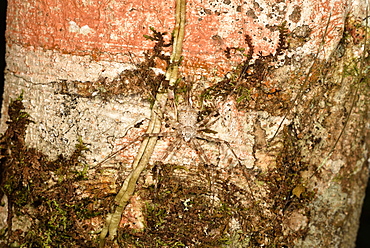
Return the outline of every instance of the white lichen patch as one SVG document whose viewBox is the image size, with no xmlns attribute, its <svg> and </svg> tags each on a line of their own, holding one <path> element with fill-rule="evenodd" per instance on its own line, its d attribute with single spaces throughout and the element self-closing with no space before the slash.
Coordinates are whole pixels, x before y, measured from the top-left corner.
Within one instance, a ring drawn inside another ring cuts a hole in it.
<svg viewBox="0 0 370 248">
<path fill-rule="evenodd" d="M 80 27 L 79 26 L 76 22 L 72 21 L 70 21 L 69 24 L 69 32 L 73 32 L 78 33 L 85 35 L 89 35 L 91 33 L 95 33 L 95 30 L 91 28 L 87 25 Z"/>
</svg>

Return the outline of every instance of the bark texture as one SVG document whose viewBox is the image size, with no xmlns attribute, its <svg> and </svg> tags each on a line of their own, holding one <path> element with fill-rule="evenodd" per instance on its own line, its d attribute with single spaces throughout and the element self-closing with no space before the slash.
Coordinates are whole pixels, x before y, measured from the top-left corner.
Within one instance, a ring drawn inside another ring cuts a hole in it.
<svg viewBox="0 0 370 248">
<path fill-rule="evenodd" d="M 162 132 L 174 132 L 176 109 L 181 113 L 189 93 L 197 120 L 212 123 L 203 133 L 213 138 L 199 140 L 199 146 L 188 146 L 184 140 L 172 153 L 169 148 L 180 139 L 173 137 L 161 138 L 147 167 L 137 185 L 137 189 L 123 215 L 118 235 L 107 247 L 182 247 L 354 247 L 362 203 L 369 173 L 368 161 L 369 143 L 369 79 L 365 77 L 370 67 L 366 1 L 304 1 L 284 2 L 256 1 L 249 3 L 234 1 L 189 1 L 182 59 L 180 66 L 181 77 L 163 110 Z M 163 74 L 169 64 L 175 5 L 168 1 L 105 1 L 27 1 L 9 0 L 7 18 L 7 63 L 1 124 L 2 198 L 5 204 L 1 209 L 3 244 L 35 247 L 39 245 L 71 247 L 98 247 L 97 238 L 117 192 L 131 170 L 131 166 L 149 122 L 151 107 L 160 86 L 166 85 Z M 121 151 L 104 163 L 98 164 L 121 147 Z M 202 157 L 210 161 L 202 164 Z M 168 158 L 160 160 L 168 152 Z"/>
</svg>

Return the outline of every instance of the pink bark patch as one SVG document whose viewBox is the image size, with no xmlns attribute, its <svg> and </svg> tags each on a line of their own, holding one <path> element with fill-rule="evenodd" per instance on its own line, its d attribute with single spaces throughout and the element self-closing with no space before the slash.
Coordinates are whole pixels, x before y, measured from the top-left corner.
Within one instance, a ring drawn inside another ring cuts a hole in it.
<svg viewBox="0 0 370 248">
<path fill-rule="evenodd" d="M 97 60 L 111 60 L 119 62 L 129 62 L 129 56 L 121 56 L 130 53 L 140 57 L 142 52 L 153 47 L 153 42 L 145 39 L 143 35 L 151 35 L 149 27 L 153 27 L 160 32 L 167 32 L 169 38 L 174 26 L 175 1 L 168 1 L 158 0 L 146 1 L 128 0 L 123 2 L 117 1 L 86 1 L 66 0 L 62 1 L 52 0 L 37 1 L 9 0 L 7 16 L 7 45 L 16 44 L 58 50 L 64 53 L 83 55 L 90 55 Z M 274 52 L 278 44 L 278 38 L 279 32 L 276 27 L 287 21 L 286 27 L 291 31 L 299 25 L 308 25 L 312 29 L 310 42 L 317 45 L 321 40 L 330 15 L 330 25 L 326 35 L 328 39 L 326 43 L 334 42 L 337 38 L 344 21 L 345 9 L 348 4 L 345 0 L 309 1 L 296 0 L 292 1 L 266 1 L 244 2 L 227 0 L 213 1 L 187 0 L 187 15 L 186 32 L 183 51 L 185 67 L 190 70 L 211 69 L 221 71 L 230 69 L 230 63 L 223 53 L 226 47 L 247 47 L 244 41 L 246 33 L 252 37 L 252 41 L 255 48 L 254 55 L 260 52 L 264 55 Z"/>
</svg>

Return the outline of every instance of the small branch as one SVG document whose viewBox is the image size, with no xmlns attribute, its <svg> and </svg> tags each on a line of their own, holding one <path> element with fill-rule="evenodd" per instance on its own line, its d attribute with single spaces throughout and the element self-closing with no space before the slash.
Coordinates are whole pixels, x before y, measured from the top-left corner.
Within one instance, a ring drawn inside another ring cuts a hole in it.
<svg viewBox="0 0 370 248">
<path fill-rule="evenodd" d="M 108 234 L 110 239 L 112 239 L 116 236 L 118 227 L 121 219 L 121 216 L 129 200 L 134 193 L 137 181 L 143 171 L 146 167 L 154 150 L 158 137 L 146 137 L 141 145 L 133 163 L 133 170 L 129 176 L 127 177 L 115 199 L 118 204 L 114 213 L 107 216 L 106 224 L 102 230 L 100 237 L 100 247 L 104 247 L 105 243 L 105 239 Z M 178 69 L 179 63 L 181 59 L 182 47 L 184 36 L 186 12 L 186 0 L 176 0 L 176 23 L 174 31 L 174 38 L 173 49 L 171 57 L 171 63 L 166 72 L 166 79 L 170 82 L 170 86 L 174 85 L 177 79 Z M 160 132 L 161 126 L 160 118 L 157 113 L 166 105 L 167 99 L 167 93 L 163 91 L 163 85 L 156 95 L 156 100 L 151 112 L 151 120 L 148 128 L 147 133 L 156 133 Z"/>
</svg>

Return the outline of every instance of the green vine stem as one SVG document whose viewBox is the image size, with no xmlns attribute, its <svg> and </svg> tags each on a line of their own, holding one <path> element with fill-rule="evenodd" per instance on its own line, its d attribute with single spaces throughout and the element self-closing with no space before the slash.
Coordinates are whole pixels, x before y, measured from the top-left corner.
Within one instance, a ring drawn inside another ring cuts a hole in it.
<svg viewBox="0 0 370 248">
<path fill-rule="evenodd" d="M 133 170 L 125 180 L 120 190 L 115 199 L 117 205 L 114 213 L 108 215 L 106 219 L 106 224 L 103 228 L 100 237 L 100 248 L 104 247 L 105 243 L 105 238 L 108 236 L 111 240 L 117 235 L 117 231 L 121 218 L 123 212 L 129 200 L 134 193 L 137 181 L 143 171 L 146 167 L 154 150 L 157 141 L 157 137 L 149 137 L 144 139 L 141 145 L 133 163 Z M 176 22 L 174 32 L 174 39 L 171 57 L 171 63 L 166 72 L 166 80 L 168 80 L 170 85 L 173 86 L 178 78 L 178 69 L 181 58 L 182 48 L 185 30 L 186 8 L 186 0 L 176 0 Z M 161 122 L 158 113 L 160 113 L 162 107 L 166 105 L 168 95 L 166 91 L 161 88 L 156 95 L 156 99 L 151 112 L 151 119 L 146 133 L 156 133 L 160 132 L 161 126 Z"/>
</svg>

